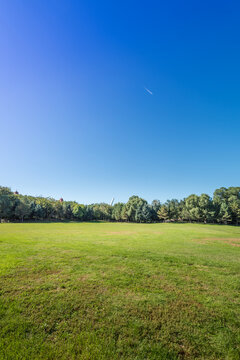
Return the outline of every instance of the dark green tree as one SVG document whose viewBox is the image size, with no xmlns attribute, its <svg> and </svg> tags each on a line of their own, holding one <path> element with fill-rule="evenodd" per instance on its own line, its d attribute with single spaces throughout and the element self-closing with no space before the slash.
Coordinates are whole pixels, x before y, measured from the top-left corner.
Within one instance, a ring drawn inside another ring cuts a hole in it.
<svg viewBox="0 0 240 360">
<path fill-rule="evenodd" d="M 139 220 L 141 217 L 140 213 L 144 204 L 147 204 L 147 201 L 137 196 L 131 196 L 125 206 L 125 212 L 126 220 L 134 222 L 139 222 Z"/>
<path fill-rule="evenodd" d="M 158 214 L 157 212 L 159 220 L 164 221 L 169 220 L 170 217 L 169 216 L 168 209 L 166 205 L 164 205 L 166 204 L 162 205 L 158 211 Z"/>
<path fill-rule="evenodd" d="M 114 204 L 112 212 L 112 219 L 116 221 L 120 221 L 125 219 L 122 219 L 122 213 L 124 205 L 124 203 L 117 202 L 119 203 Z"/>
<path fill-rule="evenodd" d="M 158 218 L 158 212 L 161 206 L 161 204 L 159 200 L 153 200 L 151 204 L 152 210 L 152 221 L 156 221 L 160 220 Z"/>
<path fill-rule="evenodd" d="M 224 202 L 222 202 L 220 206 L 219 217 L 220 222 L 221 222 L 225 224 L 227 224 L 231 222 L 231 212 L 229 207 L 227 203 L 226 202 L 225 200 Z"/>
<path fill-rule="evenodd" d="M 32 212 L 32 208 L 31 203 L 26 197 L 21 197 L 23 198 L 20 198 L 16 206 L 15 211 L 15 216 L 23 222 L 24 218 L 29 218 Z"/>
</svg>

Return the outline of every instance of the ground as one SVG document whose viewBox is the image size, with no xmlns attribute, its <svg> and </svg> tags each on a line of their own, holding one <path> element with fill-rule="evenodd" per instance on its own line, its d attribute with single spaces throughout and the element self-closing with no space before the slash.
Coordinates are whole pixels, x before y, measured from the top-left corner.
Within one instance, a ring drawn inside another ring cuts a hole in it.
<svg viewBox="0 0 240 360">
<path fill-rule="evenodd" d="M 86 360 L 117 359 L 133 359 L 137 360 L 154 359 L 240 359 L 240 227 L 196 224 L 138 224 L 116 223 L 38 223 L 34 224 L 0 224 L 0 359 L 82 359 Z"/>
</svg>

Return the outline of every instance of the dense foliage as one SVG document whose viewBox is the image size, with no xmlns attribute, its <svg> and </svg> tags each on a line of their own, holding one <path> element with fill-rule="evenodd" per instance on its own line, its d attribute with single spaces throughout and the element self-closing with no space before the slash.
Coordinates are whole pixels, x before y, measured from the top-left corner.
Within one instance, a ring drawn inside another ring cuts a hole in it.
<svg viewBox="0 0 240 360">
<path fill-rule="evenodd" d="M 80 204 L 74 201 L 66 201 L 49 198 L 21 195 L 16 192 L 14 194 L 8 187 L 0 187 L 0 217 L 1 221 L 22 221 L 26 220 L 31 221 L 70 221 L 68 220 L 79 221 L 104 220 L 111 221 L 122 221 L 143 223 L 147 223 L 160 221 L 218 223 L 239 225 L 240 219 L 240 187 L 236 187 L 222 188 L 215 190 L 213 198 L 206 194 L 197 195 L 193 194 L 184 199 L 179 201 L 175 199 L 169 200 L 162 204 L 159 200 L 155 200 L 150 204 L 145 200 L 137 196 L 130 197 L 127 203 L 117 203 L 112 206 L 105 203 L 99 203 L 88 205 Z"/>
</svg>

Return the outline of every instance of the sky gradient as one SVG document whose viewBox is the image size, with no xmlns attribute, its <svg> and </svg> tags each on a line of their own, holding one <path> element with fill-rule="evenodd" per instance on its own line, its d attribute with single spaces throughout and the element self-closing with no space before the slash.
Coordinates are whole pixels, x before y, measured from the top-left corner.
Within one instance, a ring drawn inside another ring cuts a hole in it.
<svg viewBox="0 0 240 360">
<path fill-rule="evenodd" d="M 152 1 L 148 2 L 130 1 L 104 1 L 2 0 L 0 4 L 0 150 L 1 157 L 0 174 L 0 185 L 7 186 L 24 194 L 50 196 L 67 200 L 76 200 L 82 203 L 110 202 L 112 197 L 119 201 L 127 201 L 129 196 L 136 194 L 150 201 L 154 199 L 182 198 L 193 193 L 211 193 L 218 187 L 239 186 L 240 172 L 240 24 L 239 19 L 240 3 L 236 1 Z"/>
</svg>

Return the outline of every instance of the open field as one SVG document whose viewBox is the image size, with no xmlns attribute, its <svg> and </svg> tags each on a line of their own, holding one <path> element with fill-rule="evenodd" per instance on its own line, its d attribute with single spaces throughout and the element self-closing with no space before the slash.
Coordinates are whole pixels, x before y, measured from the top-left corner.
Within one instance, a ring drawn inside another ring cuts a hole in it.
<svg viewBox="0 0 240 360">
<path fill-rule="evenodd" d="M 138 224 L 116 223 L 51 223 L 47 224 L 0 224 L 0 359 L 87 359 L 91 360 L 112 359 L 240 359 L 240 227 L 188 224 Z"/>
</svg>

